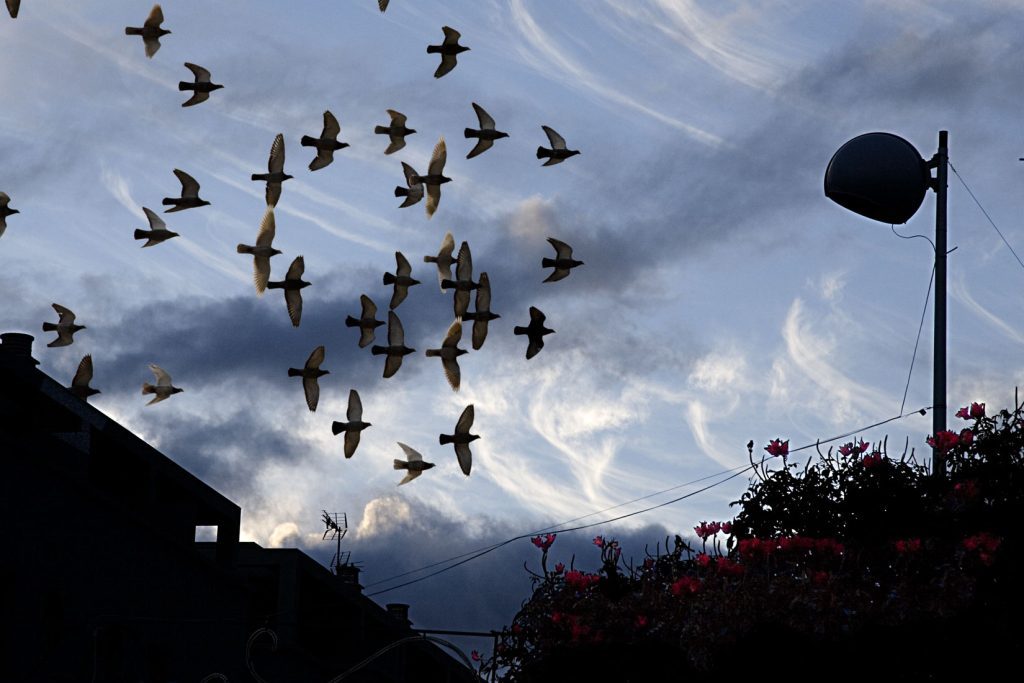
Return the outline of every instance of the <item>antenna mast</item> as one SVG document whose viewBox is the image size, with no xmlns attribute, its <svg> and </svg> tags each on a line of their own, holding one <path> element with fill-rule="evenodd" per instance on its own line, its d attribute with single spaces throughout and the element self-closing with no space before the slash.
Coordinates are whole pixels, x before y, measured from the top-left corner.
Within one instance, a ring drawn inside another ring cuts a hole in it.
<svg viewBox="0 0 1024 683">
<path fill-rule="evenodd" d="M 351 553 L 349 551 L 341 552 L 341 540 L 346 534 L 348 529 L 346 513 L 329 513 L 324 509 L 321 520 L 325 523 L 326 527 L 322 540 L 336 540 L 336 551 L 331 561 L 332 570 L 337 574 L 340 567 L 349 564 L 350 557 Z"/>
</svg>

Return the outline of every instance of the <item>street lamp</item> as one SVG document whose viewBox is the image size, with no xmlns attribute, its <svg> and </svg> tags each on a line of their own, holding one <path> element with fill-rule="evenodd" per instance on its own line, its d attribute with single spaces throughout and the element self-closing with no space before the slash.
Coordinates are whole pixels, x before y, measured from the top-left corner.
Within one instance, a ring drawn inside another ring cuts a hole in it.
<svg viewBox="0 0 1024 683">
<path fill-rule="evenodd" d="M 946 430 L 946 327 L 947 201 L 948 131 L 940 131 L 937 153 L 926 162 L 909 142 L 893 134 L 878 132 L 863 134 L 848 141 L 832 156 L 825 173 L 824 188 L 826 196 L 845 208 L 868 218 L 890 224 L 905 224 L 918 210 L 929 187 L 936 192 L 935 267 L 936 293 L 934 323 L 933 382 L 933 435 Z M 935 476 L 943 476 L 945 472 L 944 455 L 936 448 L 932 448 Z M 933 167 L 936 171 L 935 178 L 930 174 Z"/>
</svg>

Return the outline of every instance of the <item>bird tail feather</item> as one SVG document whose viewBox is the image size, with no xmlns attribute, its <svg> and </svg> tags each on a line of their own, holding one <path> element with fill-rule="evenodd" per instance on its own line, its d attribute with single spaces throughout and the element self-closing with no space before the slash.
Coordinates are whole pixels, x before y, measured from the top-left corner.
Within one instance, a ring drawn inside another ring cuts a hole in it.
<svg viewBox="0 0 1024 683">
<path fill-rule="evenodd" d="M 386 355 L 388 352 L 388 348 L 377 345 L 371 346 L 371 351 L 372 355 Z"/>
<path fill-rule="evenodd" d="M 145 239 L 149 237 L 149 232 L 141 229 L 136 229 L 134 232 L 134 239 L 138 240 L 141 239 Z"/>
<path fill-rule="evenodd" d="M 450 443 L 454 443 L 454 438 L 450 435 L 441 434 L 439 437 L 439 442 L 442 446 Z"/>
<path fill-rule="evenodd" d="M 435 349 L 428 349 L 425 353 L 427 357 L 441 357 L 441 350 Z"/>
<path fill-rule="evenodd" d="M 393 468 L 396 470 L 408 470 L 408 463 L 397 459 L 393 459 Z"/>
<path fill-rule="evenodd" d="M 552 157 L 552 151 L 548 149 L 542 147 L 538 147 L 536 154 L 538 159 Z"/>
<path fill-rule="evenodd" d="M 288 377 L 302 376 L 303 373 L 302 370 L 292 368 L 288 368 Z"/>
<path fill-rule="evenodd" d="M 515 335 L 526 335 L 529 331 L 527 327 L 519 326 L 515 326 L 513 330 Z"/>
<path fill-rule="evenodd" d="M 464 128 L 464 138 L 480 137 L 475 130 L 468 128 Z"/>
<path fill-rule="evenodd" d="M 312 137 L 307 135 L 303 135 L 300 142 L 301 146 L 313 146 L 313 147 L 317 146 L 318 139 Z"/>
<path fill-rule="evenodd" d="M 56 324 L 44 322 L 42 326 L 42 331 L 55 331 L 58 329 Z"/>
<path fill-rule="evenodd" d="M 393 194 L 397 197 L 409 196 L 409 190 L 406 188 L 400 186 L 396 186 Z"/>
<path fill-rule="evenodd" d="M 267 282 L 267 289 L 284 289 L 284 282 L 279 281 L 277 282 Z"/>
<path fill-rule="evenodd" d="M 336 421 L 332 421 L 332 432 L 335 436 L 344 431 L 347 425 L 344 423 Z"/>
<path fill-rule="evenodd" d="M 442 279 L 439 286 L 443 289 L 447 289 L 454 288 L 457 286 L 455 282 L 449 279 Z"/>
<path fill-rule="evenodd" d="M 350 315 L 346 316 L 345 325 L 349 327 L 356 327 L 360 326 L 360 320 L 357 319 Z"/>
<path fill-rule="evenodd" d="M 383 276 L 383 284 L 388 286 L 396 282 L 396 278 L 393 274 L 385 272 Z"/>
<path fill-rule="evenodd" d="M 143 29 L 136 27 L 125 27 L 125 35 L 143 35 Z"/>
<path fill-rule="evenodd" d="M 546 268 L 547 267 L 556 267 L 556 262 L 552 259 L 548 258 L 544 257 L 546 258 L 542 258 L 542 267 Z"/>
<path fill-rule="evenodd" d="M 183 91 L 193 89 L 194 83 L 185 82 L 180 80 L 178 86 L 179 91 Z"/>
<path fill-rule="evenodd" d="M 254 252 L 253 247 L 246 245 L 242 244 L 238 244 L 236 248 L 238 253 L 243 254 L 253 254 Z"/>
<path fill-rule="evenodd" d="M 142 386 L 142 395 L 149 394 L 156 394 L 156 388 L 152 385 L 148 383 L 144 383 Z"/>
<path fill-rule="evenodd" d="M 390 134 L 390 131 L 388 127 L 377 125 L 374 129 L 374 134 Z"/>
</svg>

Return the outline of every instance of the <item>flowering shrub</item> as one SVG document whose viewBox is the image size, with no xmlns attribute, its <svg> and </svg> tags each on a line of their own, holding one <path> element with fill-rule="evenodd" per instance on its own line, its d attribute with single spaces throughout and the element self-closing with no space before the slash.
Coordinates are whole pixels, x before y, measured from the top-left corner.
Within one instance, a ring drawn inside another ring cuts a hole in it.
<svg viewBox="0 0 1024 683">
<path fill-rule="evenodd" d="M 553 537 L 532 539 L 542 551 L 541 573 L 534 574 L 534 592 L 501 635 L 496 655 L 482 670 L 497 670 L 505 681 L 588 680 L 641 680 L 672 670 L 674 680 L 686 675 L 764 676 L 765 662 L 778 660 L 780 651 L 795 654 L 784 666 L 787 681 L 826 678 L 841 660 L 844 676 L 876 674 L 883 662 L 887 676 L 915 679 L 977 679 L 984 667 L 1008 661 L 1022 637 L 1019 614 L 1024 605 L 1018 525 L 1024 517 L 1024 421 L 1021 407 L 987 417 L 984 404 L 972 403 L 956 413 L 974 424 L 960 432 L 941 432 L 927 441 L 946 453 L 946 478 L 938 479 L 910 452 L 891 458 L 883 441 L 873 447 L 861 441 L 847 443 L 803 465 L 784 463 L 772 472 L 760 465 L 731 522 L 703 521 L 694 527 L 694 547 L 678 535 L 639 561 L 623 558 L 619 542 L 601 535 L 592 540 L 601 554 L 597 571 L 588 572 L 560 562 L 549 572 L 546 561 Z M 789 443 L 776 439 L 764 449 L 771 456 L 787 456 Z M 984 662 L 951 653 L 985 652 Z"/>
</svg>

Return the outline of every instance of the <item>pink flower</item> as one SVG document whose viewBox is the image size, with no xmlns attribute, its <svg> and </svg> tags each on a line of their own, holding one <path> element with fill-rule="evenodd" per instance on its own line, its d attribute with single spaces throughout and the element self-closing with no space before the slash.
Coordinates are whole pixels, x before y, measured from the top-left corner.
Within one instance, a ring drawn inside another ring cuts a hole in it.
<svg viewBox="0 0 1024 683">
<path fill-rule="evenodd" d="M 972 479 L 961 482 L 954 485 L 954 495 L 964 500 L 973 500 L 979 493 L 979 489 L 975 480 Z"/>
<path fill-rule="evenodd" d="M 719 557 L 716 563 L 717 570 L 721 574 L 729 576 L 735 576 L 742 575 L 745 570 L 744 566 L 725 557 Z"/>
<path fill-rule="evenodd" d="M 770 444 L 763 449 L 774 457 L 782 456 L 784 458 L 788 455 L 789 449 L 789 439 L 784 442 L 778 438 L 768 443 Z"/>
<path fill-rule="evenodd" d="M 471 659 L 475 662 L 480 662 L 482 658 L 478 651 L 474 650 L 471 653 Z"/>
<path fill-rule="evenodd" d="M 712 562 L 712 558 L 705 553 L 701 553 L 696 556 L 696 561 L 699 566 L 703 568 L 707 568 Z"/>
<path fill-rule="evenodd" d="M 913 554 L 919 552 L 922 546 L 921 538 L 910 538 L 912 539 L 900 540 L 895 541 L 894 546 L 897 552 L 901 554 Z"/>
<path fill-rule="evenodd" d="M 945 453 L 954 447 L 958 445 L 960 439 L 956 433 L 948 430 L 938 432 L 934 437 L 928 437 L 927 443 L 941 453 Z"/>
<path fill-rule="evenodd" d="M 882 464 L 883 460 L 881 453 L 876 451 L 864 457 L 861 461 L 862 465 L 866 468 L 871 468 Z"/>
<path fill-rule="evenodd" d="M 720 522 L 702 522 L 699 526 L 694 527 L 694 531 L 697 536 L 703 540 L 704 540 L 718 533 L 723 528 Z"/>
<path fill-rule="evenodd" d="M 721 531 L 726 534 L 732 534 L 732 522 L 721 522 Z"/>
<path fill-rule="evenodd" d="M 978 419 L 985 417 L 985 403 L 972 403 L 970 407 L 970 412 L 969 414 L 971 418 Z"/>
<path fill-rule="evenodd" d="M 862 440 L 858 442 L 850 442 L 842 446 L 838 449 L 841 454 L 845 456 L 862 453 L 866 451 L 870 445 Z"/>
<path fill-rule="evenodd" d="M 604 548 L 605 542 L 602 536 L 598 535 L 600 536 L 596 536 L 593 540 L 594 545 L 595 545 L 600 548 Z"/>
<path fill-rule="evenodd" d="M 969 445 L 973 442 L 974 436 L 974 432 L 970 429 L 966 428 L 961 431 L 959 435 L 960 443 L 963 445 Z"/>
<path fill-rule="evenodd" d="M 635 621 L 635 628 L 643 628 L 647 626 L 648 622 L 648 618 L 644 615 L 641 614 L 636 616 Z"/>
<path fill-rule="evenodd" d="M 684 593 L 697 593 L 701 586 L 701 581 L 697 578 L 686 576 L 681 577 L 671 585 L 671 590 L 674 595 L 678 596 Z"/>
<path fill-rule="evenodd" d="M 554 573 L 559 574 L 561 574 L 564 570 L 564 564 L 560 562 L 555 565 L 554 569 Z"/>
<path fill-rule="evenodd" d="M 963 419 L 969 419 L 969 407 L 966 406 L 961 408 L 956 412 L 955 417 Z"/>
<path fill-rule="evenodd" d="M 556 538 L 556 534 L 550 533 L 543 537 L 539 536 L 533 537 L 530 541 L 538 548 L 545 552 L 550 548 Z"/>
</svg>

